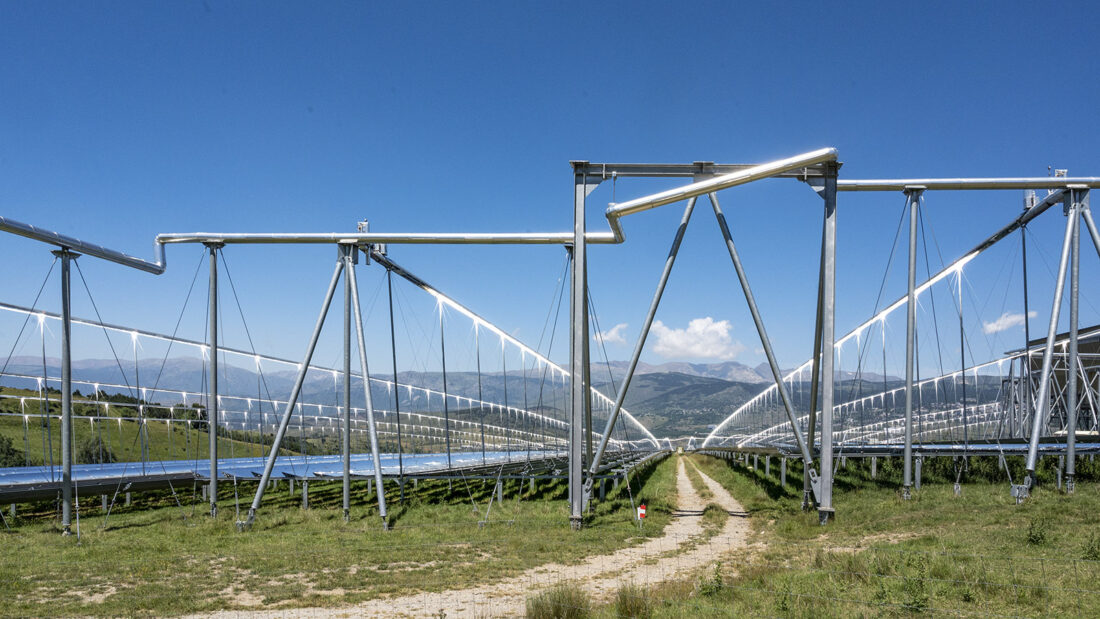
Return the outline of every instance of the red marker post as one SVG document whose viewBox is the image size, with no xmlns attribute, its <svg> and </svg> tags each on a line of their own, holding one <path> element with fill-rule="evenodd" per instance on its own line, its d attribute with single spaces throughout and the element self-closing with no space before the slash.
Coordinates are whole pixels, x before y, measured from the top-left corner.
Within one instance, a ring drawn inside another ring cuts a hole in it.
<svg viewBox="0 0 1100 619">
<path fill-rule="evenodd" d="M 645 504 L 640 504 L 637 508 L 637 517 L 640 521 L 646 517 L 646 508 Z"/>
</svg>

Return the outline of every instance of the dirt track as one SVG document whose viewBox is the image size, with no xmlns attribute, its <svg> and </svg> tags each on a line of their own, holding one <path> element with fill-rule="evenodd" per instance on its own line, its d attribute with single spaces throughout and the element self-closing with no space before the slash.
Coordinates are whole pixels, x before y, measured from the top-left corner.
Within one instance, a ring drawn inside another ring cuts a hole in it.
<svg viewBox="0 0 1100 619">
<path fill-rule="evenodd" d="M 227 611 L 201 616 L 220 618 L 241 617 L 256 618 L 297 617 L 441 617 L 514 617 L 523 616 L 527 598 L 543 589 L 565 581 L 579 583 L 596 599 L 609 599 L 621 585 L 629 583 L 647 584 L 665 581 L 690 573 L 711 563 L 725 552 L 745 546 L 748 534 L 748 523 L 742 517 L 730 517 L 720 532 L 705 538 L 699 515 L 708 503 L 715 503 L 730 512 L 741 513 L 744 509 L 723 487 L 699 471 L 714 497 L 704 501 L 694 489 L 685 471 L 685 459 L 679 458 L 677 473 L 678 508 L 674 519 L 665 529 L 662 536 L 651 539 L 640 545 L 589 558 L 577 565 L 545 564 L 497 582 L 469 588 L 371 600 L 355 606 L 340 608 L 287 608 L 251 611 Z"/>
</svg>

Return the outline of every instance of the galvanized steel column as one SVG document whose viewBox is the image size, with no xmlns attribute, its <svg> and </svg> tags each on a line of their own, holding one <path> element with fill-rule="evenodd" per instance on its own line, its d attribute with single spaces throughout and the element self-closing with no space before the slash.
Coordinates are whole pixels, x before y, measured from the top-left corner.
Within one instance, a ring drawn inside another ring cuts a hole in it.
<svg viewBox="0 0 1100 619">
<path fill-rule="evenodd" d="M 819 508 L 819 521 L 825 525 L 835 512 L 832 505 L 833 475 L 833 428 L 834 382 L 835 309 L 836 259 L 836 195 L 838 165 L 834 162 L 827 162 L 823 164 L 824 182 L 823 195 L 825 211 L 824 275 L 822 329 L 822 401 L 820 479 Z"/>
<path fill-rule="evenodd" d="M 62 502 L 62 524 L 64 537 L 71 535 L 71 527 L 73 496 L 72 471 L 72 410 L 71 347 L 70 262 L 78 256 L 67 249 L 62 249 L 51 252 L 61 260 L 61 420 Z"/>
<path fill-rule="evenodd" d="M 218 289 L 217 252 L 223 245 L 219 243 L 205 243 L 209 253 L 209 305 L 208 309 L 209 329 L 210 371 L 207 411 L 209 450 L 209 492 L 210 516 L 215 519 L 217 515 L 218 440 L 217 431 L 219 421 L 218 384 Z"/>
<path fill-rule="evenodd" d="M 1052 306 L 1043 358 L 1039 390 L 1033 419 L 1026 464 L 1026 468 L 1032 487 L 1035 483 L 1038 452 L 1038 442 L 1050 410 L 1049 387 L 1053 352 L 1065 283 L 1074 228 L 1077 224 L 1077 212 L 1074 203 L 1067 197 L 1067 221 L 1056 283 L 1056 289 Z"/>
<path fill-rule="evenodd" d="M 587 375 L 585 363 L 588 357 L 588 331 L 585 203 L 587 192 L 586 179 L 584 173 L 575 173 L 574 208 L 574 242 L 571 255 L 572 262 L 571 277 L 571 395 L 570 419 L 569 468 L 570 521 L 573 529 L 578 531 L 582 524 L 583 502 L 583 474 L 584 422 L 590 396 L 588 392 Z"/>
<path fill-rule="evenodd" d="M 1081 212 L 1087 200 L 1088 190 L 1070 189 L 1069 194 L 1073 208 L 1074 227 L 1071 252 L 1070 285 L 1070 324 L 1068 357 L 1066 361 L 1067 369 L 1067 395 L 1066 399 L 1067 417 L 1066 475 L 1065 490 L 1071 495 L 1075 489 L 1075 439 L 1078 405 L 1078 396 L 1077 392 L 1079 359 L 1078 350 L 1078 321 L 1080 242 L 1080 230 Z"/>
<path fill-rule="evenodd" d="M 916 320 L 916 275 L 918 212 L 923 187 L 907 187 L 905 192 L 910 213 L 909 225 L 907 300 L 906 350 L 905 367 L 905 406 L 903 488 L 903 498 L 907 500 L 911 498 L 912 474 L 913 411 L 914 371 Z"/>
<path fill-rule="evenodd" d="M 344 375 L 343 394 L 343 405 L 342 461 L 343 467 L 342 490 L 342 502 L 344 522 L 350 522 L 351 446 L 351 353 L 352 291 L 353 267 L 357 250 L 354 245 L 342 244 L 338 246 L 339 257 L 344 266 L 344 307 L 343 336 L 343 371 Z"/>
</svg>

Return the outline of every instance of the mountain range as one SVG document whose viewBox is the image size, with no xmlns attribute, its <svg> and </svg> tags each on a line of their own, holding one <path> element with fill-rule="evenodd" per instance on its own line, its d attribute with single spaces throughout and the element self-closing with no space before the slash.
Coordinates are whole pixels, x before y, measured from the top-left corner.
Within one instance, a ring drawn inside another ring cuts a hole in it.
<svg viewBox="0 0 1100 619">
<path fill-rule="evenodd" d="M 672 362 L 660 364 L 639 363 L 624 405 L 657 436 L 677 436 L 704 433 L 773 382 L 767 363 L 753 367 L 734 361 L 715 363 Z M 165 360 L 141 359 L 135 381 L 134 362 L 94 359 L 73 360 L 74 388 L 88 394 L 93 391 L 86 383 L 153 386 L 199 394 L 206 390 L 204 362 L 194 358 L 173 358 Z M 447 393 L 453 394 L 518 407 L 564 410 L 567 397 L 561 377 L 545 377 L 529 371 L 526 377 L 522 371 L 510 370 L 506 380 L 501 372 L 448 371 L 446 378 Z M 293 369 L 266 371 L 261 378 L 255 371 L 230 364 L 222 364 L 219 383 L 221 394 L 252 398 L 260 396 L 286 399 L 296 377 Z M 406 388 L 411 385 L 442 392 L 444 384 L 441 372 L 402 371 L 398 374 L 402 410 L 441 409 L 441 399 Z M 342 398 L 342 382 L 329 371 L 313 371 L 303 387 L 303 402 L 334 405 Z M 42 357 L 13 357 L 8 363 L 3 385 L 33 389 L 44 368 Z M 624 377 L 629 362 L 615 361 L 605 364 L 594 364 L 591 371 L 593 386 L 613 400 Z M 384 383 L 374 383 L 371 392 L 380 409 L 393 406 L 393 395 Z M 60 376 L 59 359 L 48 358 L 44 361 L 50 377 Z M 161 393 L 148 395 L 146 400 L 168 402 L 176 397 Z M 864 373 L 865 383 L 881 384 L 882 374 Z M 837 372 L 838 380 L 851 380 L 852 372 Z M 108 392 L 128 393 L 124 388 L 100 388 Z M 371 376 L 388 381 L 390 375 L 378 373 Z M 356 384 L 352 395 L 361 394 L 362 385 Z M 198 401 L 199 395 L 190 395 L 190 402 Z M 893 383 L 900 379 L 888 376 L 886 380 Z M 14 377 L 10 374 L 23 374 L 26 378 Z"/>
</svg>

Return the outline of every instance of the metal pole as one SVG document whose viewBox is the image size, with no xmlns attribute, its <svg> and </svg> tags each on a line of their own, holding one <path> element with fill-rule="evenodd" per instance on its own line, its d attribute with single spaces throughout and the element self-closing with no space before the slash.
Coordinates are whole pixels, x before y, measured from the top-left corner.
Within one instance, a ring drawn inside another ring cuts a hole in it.
<svg viewBox="0 0 1100 619">
<path fill-rule="evenodd" d="M 72 392 L 71 365 L 71 347 L 70 266 L 71 260 L 80 256 L 67 249 L 62 249 L 51 252 L 61 260 L 61 302 L 62 314 L 61 337 L 61 399 L 62 417 L 61 421 L 62 499 L 62 524 L 64 537 L 71 535 L 71 526 L 73 495 L 72 472 Z"/>
<path fill-rule="evenodd" d="M 1071 189 L 1069 193 L 1073 208 L 1074 227 L 1071 252 L 1070 289 L 1070 324 L 1068 357 L 1066 361 L 1067 371 L 1067 394 L 1066 401 L 1067 417 L 1066 476 L 1065 488 L 1068 495 L 1075 492 L 1075 465 L 1076 431 L 1078 408 L 1078 393 L 1077 395 L 1079 357 L 1078 352 L 1078 316 L 1080 249 L 1080 215 L 1087 190 Z"/>
<path fill-rule="evenodd" d="M 1085 222 L 1097 253 L 1100 257 L 1100 232 L 1098 232 L 1096 224 L 1091 216 L 1091 212 L 1089 206 L 1088 194 L 1086 193 L 1082 205 L 1081 214 Z"/>
<path fill-rule="evenodd" d="M 340 244 L 338 248 L 339 256 L 344 268 L 343 365 L 344 378 L 343 391 L 344 410 L 343 415 L 342 458 L 343 468 L 342 491 L 342 502 L 344 521 L 350 522 L 351 464 L 351 353 L 352 291 L 353 266 L 357 249 L 352 245 Z"/>
<path fill-rule="evenodd" d="M 209 327 L 210 371 L 207 411 L 209 438 L 209 490 L 210 517 L 217 518 L 218 442 L 217 430 L 219 421 L 218 384 L 218 287 L 217 254 L 222 245 L 218 243 L 206 243 L 209 253 Z"/>
<path fill-rule="evenodd" d="M 960 371 L 961 383 L 961 410 L 963 426 L 963 431 L 964 449 L 969 448 L 969 435 L 967 409 L 966 402 L 967 398 L 966 383 L 966 346 L 963 313 L 964 299 L 963 294 L 962 275 L 960 270 L 957 274 L 959 320 L 960 350 L 960 361 L 961 367 Z"/>
<path fill-rule="evenodd" d="M 611 436 L 612 430 L 622 407 L 657 310 L 693 211 L 697 198 L 693 197 L 689 199 L 671 246 L 652 301 L 644 321 L 624 378 L 620 386 L 595 454 L 589 465 L 589 479 L 586 491 L 590 493 L 592 481 L 597 473 L 598 467 Z"/>
<path fill-rule="evenodd" d="M 824 163 L 824 177 L 823 198 L 825 205 L 825 246 L 823 307 L 822 376 L 824 381 L 822 390 L 821 469 L 819 500 L 819 521 L 825 525 L 833 515 L 832 496 L 833 473 L 832 469 L 833 453 L 832 437 L 834 392 L 835 294 L 836 256 L 836 196 L 838 167 L 835 162 Z"/>
<path fill-rule="evenodd" d="M 820 380 L 822 349 L 824 276 L 825 260 L 825 222 L 823 218 L 816 312 L 814 341 L 811 359 L 811 377 L 809 407 L 807 429 L 807 444 L 812 458 L 803 460 L 803 498 L 802 509 L 807 510 L 813 505 L 813 492 L 809 472 L 813 466 L 813 457 L 815 446 L 816 414 L 818 403 L 818 392 Z"/>
<path fill-rule="evenodd" d="M 1076 226 L 1076 209 L 1072 202 L 1067 203 L 1069 210 L 1056 283 L 1056 289 L 1053 302 L 1044 352 L 1039 389 L 1026 462 L 1026 468 L 1031 486 L 1035 486 L 1036 478 L 1035 474 L 1037 463 L 1039 438 L 1050 408 L 1049 397 L 1050 376 L 1054 344 L 1060 312 L 1074 227 Z"/>
<path fill-rule="evenodd" d="M 916 279 L 917 239 L 919 204 L 923 189 L 919 187 L 912 187 L 905 190 L 910 213 L 909 231 L 907 313 L 905 376 L 905 417 L 904 440 L 903 497 L 906 501 L 911 498 L 912 471 L 913 407 L 915 340 L 916 322 Z"/>
<path fill-rule="evenodd" d="M 1025 338 L 1024 355 L 1021 359 L 1021 364 L 1024 392 L 1019 426 L 1021 435 L 1023 426 L 1028 414 L 1032 409 L 1031 357 L 1030 350 L 1030 320 L 1028 282 L 1028 271 L 1026 233 L 1026 223 L 1020 226 L 1022 261 L 1023 304 L 1024 316 L 1024 330 Z M 1025 197 L 1024 212 L 1028 211 L 1034 205 L 1035 199 L 1033 190 Z M 1015 437 L 1014 431 L 1011 436 Z"/>
<path fill-rule="evenodd" d="M 571 388 L 569 459 L 570 520 L 573 530 L 579 530 L 582 524 L 583 502 L 583 422 L 589 396 L 584 365 L 587 355 L 588 341 L 585 218 L 585 203 L 588 187 L 583 174 L 575 174 L 574 211 L 574 242 L 572 252 L 571 287 Z"/>
<path fill-rule="evenodd" d="M 389 306 L 392 363 L 393 371 L 392 381 L 394 393 L 394 409 L 397 427 L 397 440 L 399 464 L 399 483 L 402 489 L 404 488 L 403 477 L 403 453 L 400 412 L 399 400 L 400 398 L 398 386 L 398 373 L 396 352 L 392 286 L 392 269 L 387 268 L 387 283 Z"/>
<path fill-rule="evenodd" d="M 374 468 L 374 477 L 380 516 L 382 520 L 384 530 L 388 528 L 387 519 L 387 512 L 379 448 L 368 367 L 365 339 L 365 332 L 357 285 L 357 277 L 353 276 L 349 281 L 351 286 L 352 300 L 359 346 L 360 368 L 364 387 L 369 436 Z"/>
<path fill-rule="evenodd" d="M 440 325 L 441 347 L 442 375 L 443 391 L 442 395 L 443 399 L 443 408 L 445 424 L 445 441 L 447 456 L 447 461 L 448 469 L 452 468 L 451 443 L 450 434 L 449 413 L 446 364 L 446 359 L 445 336 L 443 321 L 443 305 L 439 306 Z"/>
<path fill-rule="evenodd" d="M 249 510 L 246 521 L 237 523 L 239 530 L 245 530 L 251 526 L 255 519 L 255 514 L 258 509 L 271 475 L 283 439 L 285 435 L 307 375 L 314 352 L 344 266 L 343 261 L 337 261 L 322 307 L 303 360 L 300 366 L 296 380 L 289 397 L 269 454 L 266 461 L 264 471 L 257 488 L 256 494 Z"/>
<path fill-rule="evenodd" d="M 727 222 L 721 210 L 716 194 L 712 193 L 708 195 L 732 262 L 736 272 L 772 373 L 787 416 L 791 424 L 795 440 L 804 460 L 809 461 L 811 456 L 798 424 L 789 393 L 783 379 L 782 372 L 775 358 L 771 344 L 751 290 L 748 279 L 735 247 Z M 810 467 L 811 488 L 817 493 L 814 484 L 815 471 Z"/>
<path fill-rule="evenodd" d="M 484 421 L 485 416 L 482 383 L 482 377 L 480 359 L 480 328 L 479 324 L 475 322 L 475 347 L 476 363 L 478 378 L 478 390 L 480 431 L 482 460 L 483 466 L 486 462 L 485 432 Z"/>
</svg>

